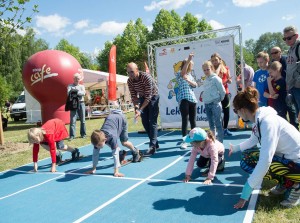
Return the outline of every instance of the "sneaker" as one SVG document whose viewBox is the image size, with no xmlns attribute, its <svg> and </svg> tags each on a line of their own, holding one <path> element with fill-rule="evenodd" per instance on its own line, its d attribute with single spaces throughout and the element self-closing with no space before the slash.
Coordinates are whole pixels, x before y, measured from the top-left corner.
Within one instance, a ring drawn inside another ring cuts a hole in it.
<svg viewBox="0 0 300 223">
<path fill-rule="evenodd" d="M 67 140 L 71 141 L 75 138 L 73 137 L 71 137 Z"/>
<path fill-rule="evenodd" d="M 153 155 L 156 151 L 157 150 L 153 147 L 149 147 L 148 151 L 147 149 L 146 155 Z"/>
<path fill-rule="evenodd" d="M 75 148 L 73 152 L 72 153 L 72 161 L 77 160 L 79 157 L 80 153 L 78 149 L 79 148 Z"/>
<path fill-rule="evenodd" d="M 270 193 L 274 195 L 280 195 L 285 193 L 287 189 L 281 185 L 279 184 L 277 184 L 277 185 L 270 189 Z"/>
<path fill-rule="evenodd" d="M 56 163 L 58 163 L 62 162 L 62 153 L 59 151 L 57 151 L 56 156 Z"/>
<path fill-rule="evenodd" d="M 156 145 L 156 149 L 159 149 L 159 144 L 157 140 Z"/>
<path fill-rule="evenodd" d="M 223 172 L 225 168 L 225 159 L 223 158 L 221 158 L 222 160 L 220 164 L 218 165 L 217 170 L 219 172 Z"/>
<path fill-rule="evenodd" d="M 290 188 L 290 193 L 287 199 L 283 200 L 280 204 L 285 207 L 290 208 L 294 207 L 300 204 L 300 189 L 298 188 L 299 189 L 292 188 L 291 190 Z"/>
<path fill-rule="evenodd" d="M 85 137 L 86 139 L 86 135 L 84 135 L 80 137 L 84 139 Z"/>
<path fill-rule="evenodd" d="M 140 162 L 141 157 L 140 154 L 139 150 L 137 149 L 135 150 L 137 151 L 132 153 L 133 159 L 132 157 L 132 162 Z"/>
<path fill-rule="evenodd" d="M 183 142 L 180 147 L 181 150 L 186 150 L 188 146 L 188 144 L 184 142 Z"/>
<path fill-rule="evenodd" d="M 224 136 L 232 136 L 233 135 L 228 129 L 224 129 Z"/>
<path fill-rule="evenodd" d="M 119 160 L 121 164 L 123 161 L 124 161 L 127 154 L 127 151 L 123 150 L 119 152 Z"/>
</svg>

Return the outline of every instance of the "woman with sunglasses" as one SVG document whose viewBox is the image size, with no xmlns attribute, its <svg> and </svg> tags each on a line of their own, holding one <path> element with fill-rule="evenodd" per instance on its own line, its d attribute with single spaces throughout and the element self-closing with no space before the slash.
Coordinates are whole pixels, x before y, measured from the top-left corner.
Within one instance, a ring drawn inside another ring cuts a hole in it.
<svg viewBox="0 0 300 223">
<path fill-rule="evenodd" d="M 237 145 L 230 145 L 229 152 L 229 156 L 234 152 L 241 150 L 242 152 L 241 168 L 251 174 L 244 186 L 240 200 L 233 207 L 237 209 L 243 208 L 246 202 L 249 198 L 253 189 L 259 187 L 263 179 L 275 180 L 279 183 L 269 191 L 273 194 L 278 194 L 287 193 L 286 199 L 279 203 L 283 206 L 288 207 L 292 207 L 300 204 L 300 133 L 293 126 L 280 116 L 278 116 L 276 111 L 270 107 L 259 107 L 258 102 L 259 98 L 258 91 L 252 87 L 247 87 L 243 92 L 239 92 L 235 97 L 233 101 L 234 110 L 242 119 L 253 123 L 252 133 L 249 139 Z M 258 142 L 260 145 L 260 149 L 250 149 L 257 145 Z"/>
</svg>

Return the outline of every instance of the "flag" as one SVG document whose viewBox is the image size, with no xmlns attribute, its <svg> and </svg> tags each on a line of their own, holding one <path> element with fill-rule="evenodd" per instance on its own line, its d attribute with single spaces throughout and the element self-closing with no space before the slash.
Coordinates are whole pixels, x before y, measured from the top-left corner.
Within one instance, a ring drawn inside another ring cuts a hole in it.
<svg viewBox="0 0 300 223">
<path fill-rule="evenodd" d="M 115 103 L 117 99 L 116 98 L 116 46 L 114 45 L 113 44 L 110 50 L 109 57 L 109 75 L 108 92 L 108 96 L 109 104 L 111 103 Z"/>
</svg>

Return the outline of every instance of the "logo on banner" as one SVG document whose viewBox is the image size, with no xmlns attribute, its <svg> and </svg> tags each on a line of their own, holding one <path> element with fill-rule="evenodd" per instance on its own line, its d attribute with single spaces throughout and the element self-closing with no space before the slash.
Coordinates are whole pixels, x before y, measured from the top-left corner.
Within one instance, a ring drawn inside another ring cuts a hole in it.
<svg viewBox="0 0 300 223">
<path fill-rule="evenodd" d="M 158 54 L 160 55 L 158 56 L 163 56 L 167 55 L 167 49 L 162 49 L 162 52 Z"/>
<path fill-rule="evenodd" d="M 218 45 L 228 45 L 230 41 L 228 40 L 230 39 L 225 39 L 221 40 L 215 40 L 215 44 Z"/>
<path fill-rule="evenodd" d="M 53 73 L 51 72 L 51 68 L 45 64 L 40 68 L 34 68 L 32 71 L 31 78 L 30 76 L 31 82 L 31 86 L 39 82 L 43 82 L 44 80 L 45 79 L 53 77 L 58 76 L 58 73 Z"/>
</svg>

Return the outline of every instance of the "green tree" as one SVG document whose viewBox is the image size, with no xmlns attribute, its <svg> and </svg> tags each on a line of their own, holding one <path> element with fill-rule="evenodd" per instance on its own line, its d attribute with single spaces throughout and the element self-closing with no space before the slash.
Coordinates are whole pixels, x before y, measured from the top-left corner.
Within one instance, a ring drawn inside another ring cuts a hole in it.
<svg viewBox="0 0 300 223">
<path fill-rule="evenodd" d="M 284 52 L 288 50 L 288 47 L 282 39 L 282 33 L 280 32 L 273 33 L 269 32 L 262 34 L 256 42 L 253 50 L 253 54 L 256 56 L 259 52 L 264 51 L 268 53 L 270 53 L 271 48 L 275 46 L 277 46 L 281 48 L 282 50 L 282 52 Z"/>
<path fill-rule="evenodd" d="M 113 44 L 111 41 L 106 41 L 104 45 L 104 49 L 100 52 L 96 59 L 97 59 L 97 61 L 99 65 L 101 71 L 108 72 L 108 58 L 110 50 Z M 117 62 L 118 60 L 118 46 L 117 48 Z M 118 61 L 117 64 L 118 66 Z M 118 74 L 118 69 L 117 72 Z"/>
<path fill-rule="evenodd" d="M 164 39 L 174 37 L 181 36 L 185 33 L 184 32 L 182 28 L 181 21 L 179 23 L 177 13 L 174 11 L 170 12 L 166 10 L 163 9 L 162 8 L 156 17 L 154 22 L 152 31 L 150 35 L 150 40 L 155 41 L 153 40 L 157 40 Z"/>
<path fill-rule="evenodd" d="M 29 0 L 16 0 L 18 1 L 12 0 L 3 0 L 0 4 L 0 42 L 4 43 L 8 43 L 1 46 L 12 45 L 19 44 L 17 43 L 8 41 L 10 37 L 12 34 L 16 34 L 18 30 L 23 30 L 25 25 L 28 23 L 31 23 L 32 19 L 31 17 L 36 13 L 38 13 L 38 5 L 34 5 L 32 9 L 31 10 L 31 15 L 24 17 L 25 10 L 26 11 L 28 11 L 27 4 L 31 1 Z M 26 39 L 20 39 L 23 41 Z"/>
<path fill-rule="evenodd" d="M 183 18 L 182 26 L 184 31 L 184 35 L 196 33 L 198 32 L 198 25 L 199 21 L 198 21 L 197 17 L 193 16 L 191 13 L 186 13 L 184 17 Z"/>
<path fill-rule="evenodd" d="M 0 102 L 0 108 L 2 108 L 3 107 L 6 100 L 9 99 L 13 98 L 11 89 L 11 85 L 7 83 L 6 79 L 4 77 L 0 76 L 0 95 L 1 93 Z"/>
<path fill-rule="evenodd" d="M 90 69 L 94 67 L 92 60 L 92 58 L 86 54 L 81 52 L 79 48 L 70 43 L 65 39 L 61 39 L 60 41 L 55 48 L 57 50 L 63 51 L 71 55 L 78 61 L 82 68 L 89 69 Z"/>
</svg>

